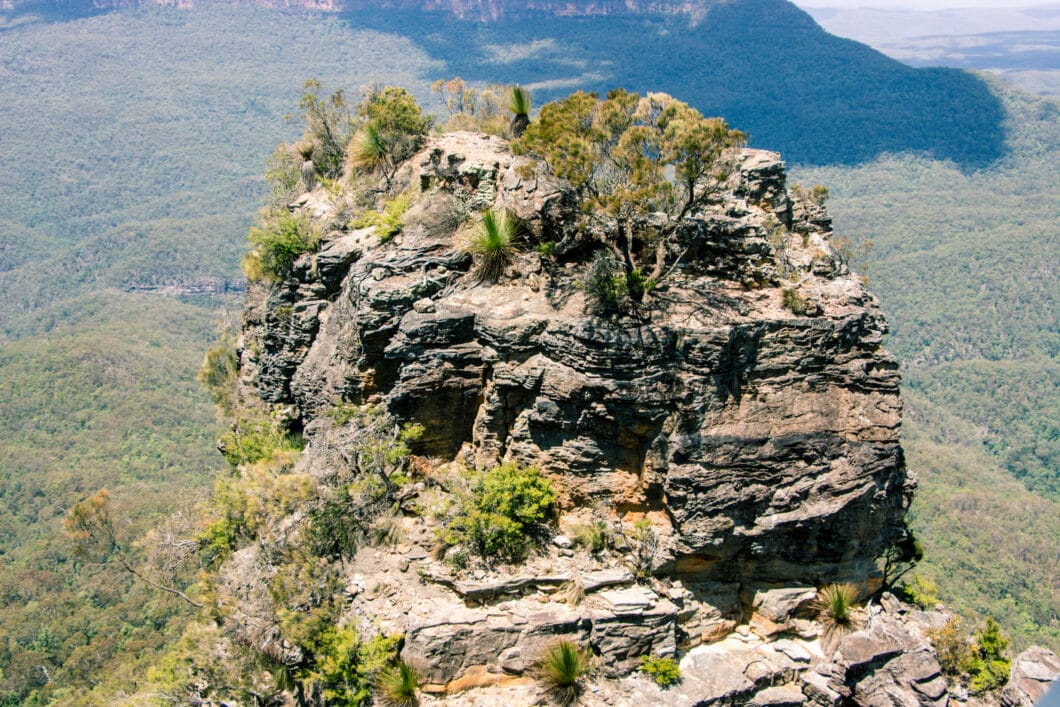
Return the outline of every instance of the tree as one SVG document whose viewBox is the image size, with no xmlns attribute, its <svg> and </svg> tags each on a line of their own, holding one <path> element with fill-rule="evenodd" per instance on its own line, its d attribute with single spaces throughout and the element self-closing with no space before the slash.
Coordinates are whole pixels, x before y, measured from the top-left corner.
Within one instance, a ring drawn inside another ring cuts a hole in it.
<svg viewBox="0 0 1060 707">
<path fill-rule="evenodd" d="M 402 162 L 412 156 L 421 145 L 433 122 L 429 116 L 425 116 L 415 99 L 405 88 L 389 87 L 371 90 L 357 107 L 360 126 L 349 145 L 347 165 L 354 170 L 369 172 L 382 172 L 389 191 L 394 174 Z"/>
<path fill-rule="evenodd" d="M 343 91 L 339 90 L 327 97 L 321 97 L 322 83 L 317 79 L 310 79 L 305 82 L 304 91 L 299 103 L 302 112 L 301 116 L 305 124 L 305 141 L 315 146 L 314 159 L 315 172 L 329 178 L 337 177 L 341 173 L 346 147 L 353 132 L 354 122 Z"/>
<path fill-rule="evenodd" d="M 174 595 L 195 607 L 201 608 L 205 605 L 193 600 L 182 591 L 154 580 L 140 572 L 130 561 L 125 548 L 119 540 L 115 523 L 111 513 L 110 495 L 107 489 L 100 489 L 93 495 L 75 504 L 67 513 L 63 521 L 64 532 L 75 542 L 78 555 L 95 556 L 101 561 L 114 557 L 125 570 L 138 579 L 153 587 Z"/>
<path fill-rule="evenodd" d="M 438 80 L 432 84 L 431 91 L 440 95 L 445 102 L 449 115 L 444 127 L 446 131 L 468 130 L 485 132 L 492 135 L 507 136 L 512 132 L 507 114 L 510 107 L 511 90 L 505 86 L 491 84 L 482 89 L 476 89 L 469 86 L 458 76 L 450 80 Z"/>
<path fill-rule="evenodd" d="M 523 134 L 530 123 L 529 114 L 532 104 L 529 90 L 517 85 L 511 88 L 508 108 L 513 114 L 510 129 L 513 138 L 518 138 Z"/>
<path fill-rule="evenodd" d="M 882 556 L 883 564 L 883 580 L 886 587 L 894 587 L 898 581 L 916 566 L 924 557 L 923 547 L 916 537 L 912 529 L 905 522 L 902 535 L 888 547 Z"/>
<path fill-rule="evenodd" d="M 602 101 L 593 93 L 580 92 L 543 106 L 537 119 L 513 145 L 514 152 L 542 159 L 553 173 L 568 182 L 580 198 L 584 215 L 581 232 L 612 251 L 622 261 L 629 300 L 636 306 L 658 280 L 667 274 L 666 238 L 685 219 L 713 200 L 735 165 L 736 148 L 743 144 L 744 134 L 730 129 L 721 118 L 705 118 L 695 109 L 667 95 L 655 92 L 644 97 L 616 88 Z M 646 216 L 660 212 L 665 218 L 663 224 L 648 227 Z M 654 260 L 651 270 L 640 265 L 643 260 Z"/>
</svg>

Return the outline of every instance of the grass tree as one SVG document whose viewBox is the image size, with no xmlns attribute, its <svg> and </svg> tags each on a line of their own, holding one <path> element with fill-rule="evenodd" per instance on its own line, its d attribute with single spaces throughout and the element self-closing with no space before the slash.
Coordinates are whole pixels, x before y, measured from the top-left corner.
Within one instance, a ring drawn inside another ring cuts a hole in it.
<svg viewBox="0 0 1060 707">
<path fill-rule="evenodd" d="M 396 665 L 388 667 L 381 671 L 376 682 L 377 694 L 383 704 L 406 707 L 418 704 L 417 691 L 420 681 L 418 671 L 411 665 L 404 661 L 399 661 Z"/>
<path fill-rule="evenodd" d="M 300 172 L 301 180 L 306 191 L 311 191 L 315 188 L 316 182 L 316 168 L 313 157 L 316 145 L 312 140 L 304 139 L 295 144 L 295 149 L 301 160 Z"/>
<path fill-rule="evenodd" d="M 509 98 L 509 110 L 514 114 L 511 123 L 511 133 L 513 138 L 520 138 L 530 124 L 529 114 L 532 106 L 530 92 L 521 86 L 516 85 L 512 87 Z"/>
<path fill-rule="evenodd" d="M 357 107 L 360 126 L 347 147 L 347 171 L 382 172 L 388 192 L 398 167 L 420 147 L 433 122 L 432 118 L 425 116 L 415 99 L 406 89 L 389 86 L 369 92 Z"/>
<path fill-rule="evenodd" d="M 582 690 L 582 679 L 589 670 L 591 659 L 590 653 L 570 640 L 561 640 L 548 647 L 536 665 L 536 674 L 545 687 L 550 696 L 562 705 L 570 705 L 577 699 Z"/>
<path fill-rule="evenodd" d="M 480 282 L 493 283 L 499 280 L 513 260 L 517 252 L 515 242 L 518 236 L 519 229 L 517 221 L 504 210 L 500 209 L 483 212 L 481 221 L 467 246 L 467 251 L 473 254 L 476 258 L 475 274 Z"/>
<path fill-rule="evenodd" d="M 856 628 L 853 610 L 858 595 L 856 587 L 850 584 L 831 584 L 819 590 L 815 605 L 819 613 L 819 619 L 823 626 L 825 638 L 834 639 Z"/>
</svg>

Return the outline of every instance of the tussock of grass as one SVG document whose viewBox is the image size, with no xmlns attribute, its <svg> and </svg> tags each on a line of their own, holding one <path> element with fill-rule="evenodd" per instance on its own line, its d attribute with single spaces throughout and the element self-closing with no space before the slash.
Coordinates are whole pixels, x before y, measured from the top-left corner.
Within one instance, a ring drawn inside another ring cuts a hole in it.
<svg viewBox="0 0 1060 707">
<path fill-rule="evenodd" d="M 576 700 L 582 689 L 581 678 L 588 672 L 590 665 L 590 654 L 570 640 L 561 640 L 549 646 L 537 665 L 537 674 L 550 696 L 562 705 L 570 705 Z"/>
<path fill-rule="evenodd" d="M 489 283 L 497 282 L 503 275 L 505 270 L 512 262 L 517 252 L 515 241 L 518 235 L 518 226 L 516 221 L 503 210 L 491 210 L 483 213 L 481 222 L 466 249 L 476 257 L 475 275 L 480 282 Z"/>
<path fill-rule="evenodd" d="M 405 707 L 418 704 L 417 692 L 420 681 L 418 671 L 406 661 L 399 661 L 395 666 L 389 667 L 381 671 L 378 677 L 376 685 L 378 696 L 383 704 Z"/>
</svg>

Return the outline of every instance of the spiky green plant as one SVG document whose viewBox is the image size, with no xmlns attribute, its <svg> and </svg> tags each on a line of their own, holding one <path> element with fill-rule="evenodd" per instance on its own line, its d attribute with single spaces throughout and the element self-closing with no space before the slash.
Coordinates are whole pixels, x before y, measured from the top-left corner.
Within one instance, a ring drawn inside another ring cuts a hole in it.
<svg viewBox="0 0 1060 707">
<path fill-rule="evenodd" d="M 590 654 L 570 640 L 561 640 L 549 646 L 537 665 L 537 675 L 551 695 L 562 705 L 568 705 L 574 702 L 582 690 L 581 679 L 587 673 L 590 666 Z"/>
<path fill-rule="evenodd" d="M 478 260 L 474 273 L 480 282 L 493 283 L 500 279 L 506 269 L 511 263 L 517 251 L 515 241 L 518 235 L 518 226 L 516 221 L 503 210 L 490 210 L 483 213 L 481 221 L 466 250 L 476 256 Z"/>
<path fill-rule="evenodd" d="M 824 587 L 819 591 L 816 603 L 823 622 L 829 627 L 846 627 L 851 625 L 853 621 L 852 609 L 857 598 L 857 589 L 849 584 L 834 584 Z"/>
<path fill-rule="evenodd" d="M 519 138 L 530 124 L 529 115 L 532 103 L 529 90 L 517 85 L 512 87 L 509 99 L 509 109 L 514 115 L 511 124 L 511 128 L 512 138 Z"/>
<path fill-rule="evenodd" d="M 418 704 L 418 700 L 416 695 L 420 680 L 418 672 L 415 668 L 405 661 L 399 661 L 397 665 L 389 667 L 381 671 L 377 679 L 376 686 L 379 698 L 385 704 L 405 707 Z"/>
<path fill-rule="evenodd" d="M 347 165 L 349 170 L 366 172 L 370 173 L 384 168 L 387 160 L 387 151 L 385 142 L 381 133 L 375 125 L 368 123 L 361 128 L 352 138 L 347 150 Z"/>
</svg>

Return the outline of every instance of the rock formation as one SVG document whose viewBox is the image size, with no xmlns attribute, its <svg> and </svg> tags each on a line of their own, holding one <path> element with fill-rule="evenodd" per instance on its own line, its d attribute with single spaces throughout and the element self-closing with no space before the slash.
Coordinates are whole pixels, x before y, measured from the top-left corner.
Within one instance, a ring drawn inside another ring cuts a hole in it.
<svg viewBox="0 0 1060 707">
<path fill-rule="evenodd" d="M 859 611 L 848 631 L 826 632 L 817 620 L 817 587 L 850 581 L 867 597 L 880 589 L 879 558 L 905 536 L 904 516 L 913 488 L 898 445 L 901 409 L 897 363 L 881 346 L 886 327 L 875 300 L 833 250 L 828 214 L 802 190 L 789 188 L 778 154 L 744 149 L 717 200 L 666 232 L 661 250 L 666 272 L 637 313 L 597 315 L 585 289 L 592 258 L 579 234 L 577 198 L 539 162 L 512 155 L 504 139 L 454 132 L 433 138 L 394 178 L 411 198 L 400 233 L 384 242 L 374 229 L 349 226 L 350 196 L 320 188 L 292 204 L 326 233 L 320 250 L 300 257 L 284 281 L 250 285 L 239 347 L 240 394 L 244 406 L 265 408 L 305 434 L 308 444 L 294 470 L 323 484 L 348 462 L 358 429 L 335 414 L 336 408 L 383 410 L 398 421 L 424 426 L 413 451 L 428 468 L 399 492 L 398 544 L 361 547 L 342 567 L 343 619 L 364 631 L 404 635 L 400 656 L 421 669 L 427 698 L 453 704 L 517 704 L 537 699 L 529 674 L 545 647 L 562 636 L 592 649 L 600 664 L 592 704 L 947 705 L 947 684 L 925 632 L 934 620 L 890 598 Z M 463 566 L 434 555 L 440 514 L 431 512 L 461 480 L 462 469 L 491 467 L 502 461 L 540 468 L 559 492 L 561 511 L 552 539 L 522 565 Z M 238 638 L 278 661 L 295 665 L 302 653 L 281 639 L 268 586 L 272 556 L 306 519 L 295 512 L 261 541 L 236 551 L 220 574 L 217 602 Z M 489 208 L 506 209 L 524 225 L 524 247 L 496 284 L 476 279 L 467 249 L 468 217 Z M 666 693 L 635 671 L 644 655 L 681 655 L 683 682 Z M 571 535 L 592 522 L 602 523 L 611 542 L 595 551 L 572 546 Z M 1034 694 L 1043 671 L 1027 668 L 1009 702 Z"/>
</svg>

